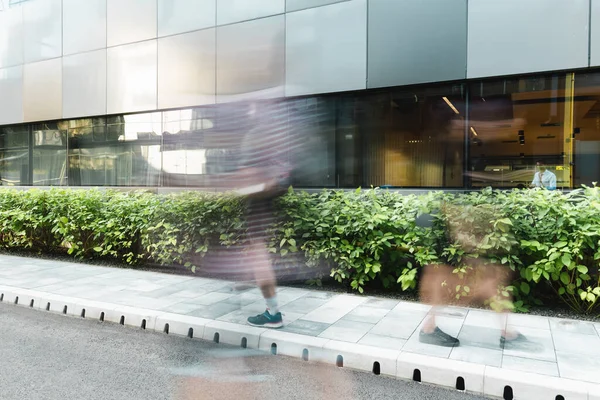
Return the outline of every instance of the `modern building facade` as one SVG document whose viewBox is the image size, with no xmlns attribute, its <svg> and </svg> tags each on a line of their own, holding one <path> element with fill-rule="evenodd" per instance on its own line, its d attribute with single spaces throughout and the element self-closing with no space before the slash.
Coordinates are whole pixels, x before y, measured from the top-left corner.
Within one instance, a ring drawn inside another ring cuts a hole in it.
<svg viewBox="0 0 600 400">
<path fill-rule="evenodd" d="M 295 185 L 308 188 L 387 186 L 397 188 L 434 188 L 523 187 L 532 181 L 537 160 L 544 162 L 556 174 L 559 188 L 571 189 L 600 180 L 600 0 L 56 0 L 0 0 L 0 181 L 7 186 L 84 186 L 209 187 L 208 175 L 226 165 L 227 149 L 231 144 L 231 121 L 246 114 L 241 104 L 270 102 L 285 103 L 291 129 L 301 130 L 311 148 L 311 156 L 295 179 Z M 295 124 L 294 115 L 302 115 L 302 124 Z"/>
</svg>

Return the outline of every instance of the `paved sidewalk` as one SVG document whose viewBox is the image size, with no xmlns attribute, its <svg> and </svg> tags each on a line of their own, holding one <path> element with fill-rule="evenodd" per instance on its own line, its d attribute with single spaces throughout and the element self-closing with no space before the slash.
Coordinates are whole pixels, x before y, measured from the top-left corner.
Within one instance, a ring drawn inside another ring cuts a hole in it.
<svg viewBox="0 0 600 400">
<path fill-rule="evenodd" d="M 532 342 L 517 349 L 500 349 L 498 315 L 487 311 L 448 307 L 438 321 L 440 328 L 461 339 L 461 347 L 445 348 L 422 344 L 418 340 L 418 331 L 429 309 L 427 305 L 380 298 L 283 287 L 278 289 L 278 297 L 286 326 L 281 330 L 273 331 L 246 326 L 246 317 L 265 311 L 265 305 L 258 288 L 235 292 L 231 282 L 142 271 L 118 269 L 57 261 L 4 256 L 0 256 L 0 291 L 5 302 L 17 300 L 18 304 L 43 309 L 77 315 L 85 308 L 87 318 L 99 317 L 93 313 L 101 311 L 106 320 L 137 325 L 143 316 L 145 328 L 161 331 L 169 324 L 169 333 L 192 334 L 189 328 L 196 327 L 193 336 L 233 343 L 253 347 L 312 360 L 343 363 L 343 367 L 351 367 L 412 380 L 420 374 L 423 382 L 455 387 L 458 376 L 464 379 L 466 390 L 502 398 L 507 389 L 514 391 L 515 398 L 563 398 L 600 399 L 600 362 L 600 324 L 527 315 L 511 315 L 507 320 Z"/>
</svg>

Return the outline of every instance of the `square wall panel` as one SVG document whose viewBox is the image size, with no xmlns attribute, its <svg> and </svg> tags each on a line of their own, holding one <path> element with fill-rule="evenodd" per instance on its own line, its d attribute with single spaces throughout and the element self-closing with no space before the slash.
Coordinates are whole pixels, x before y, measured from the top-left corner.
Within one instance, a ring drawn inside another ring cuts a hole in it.
<svg viewBox="0 0 600 400">
<path fill-rule="evenodd" d="M 335 3 L 343 1 L 348 1 L 346 0 L 286 0 L 286 12 L 290 12 L 310 8 L 317 7 L 321 6 Z"/>
<path fill-rule="evenodd" d="M 222 102 L 251 99 L 281 97 L 284 93 L 284 65 L 285 55 L 284 47 L 285 27 L 284 16 L 281 15 L 217 28 L 217 102 Z"/>
<path fill-rule="evenodd" d="M 588 66 L 589 0 L 506 0 L 500 1 L 478 0 L 470 0 L 468 12 L 468 66 L 467 77 L 472 78 L 578 68 Z"/>
<path fill-rule="evenodd" d="M 152 39 L 157 37 L 157 0 L 107 0 L 107 45 L 109 47 Z"/>
<path fill-rule="evenodd" d="M 107 39 L 106 27 L 107 17 L 107 7 L 106 0 L 63 0 L 63 54 L 65 55 L 104 48 L 106 47 Z"/>
<path fill-rule="evenodd" d="M 160 37 L 182 33 L 206 28 L 215 26 L 216 22 L 216 0 L 158 0 L 158 36 Z"/>
<path fill-rule="evenodd" d="M 106 113 L 107 65 L 107 49 L 100 50 L 63 57 L 63 118 L 71 118 L 104 114 Z"/>
<path fill-rule="evenodd" d="M 274 15 L 285 13 L 285 0 L 217 0 L 217 24 L 222 25 Z"/>
<path fill-rule="evenodd" d="M 107 113 L 110 114 L 150 110 L 156 109 L 157 103 L 157 40 L 150 41 L 115 47 L 107 49 Z"/>
<path fill-rule="evenodd" d="M 591 33 L 591 52 L 590 56 L 591 66 L 600 66 L 600 1 L 596 0 L 591 0 L 591 27 L 590 25 Z"/>
<path fill-rule="evenodd" d="M 49 120 L 58 119 L 62 118 L 62 58 L 48 60 L 24 65 L 24 116 L 25 122 Z"/>
<path fill-rule="evenodd" d="M 366 85 L 367 59 L 367 0 L 354 0 L 316 8 L 313 8 L 287 14 L 286 29 L 286 96 L 365 89 Z"/>
<path fill-rule="evenodd" d="M 21 6 L 17 6 L 8 8 L 0 13 L 0 68 L 4 68 L 10 66 L 15 66 L 23 63 L 23 19 Z"/>
<path fill-rule="evenodd" d="M 3 125 L 23 122 L 23 66 L 17 66 L 1 69 L 0 70 L 0 125 Z"/>
<path fill-rule="evenodd" d="M 465 79 L 466 74 L 467 28 L 467 0 L 371 0 L 369 4 L 368 60 L 368 87 L 371 88 Z"/>
<path fill-rule="evenodd" d="M 173 108 L 207 104 L 211 104 L 215 102 L 216 79 L 215 56 L 216 43 L 215 28 L 159 39 L 158 44 L 158 108 Z"/>
<path fill-rule="evenodd" d="M 25 63 L 29 63 L 37 61 L 59 57 L 62 55 L 62 0 L 37 0 L 23 2 L 24 58 Z"/>
</svg>

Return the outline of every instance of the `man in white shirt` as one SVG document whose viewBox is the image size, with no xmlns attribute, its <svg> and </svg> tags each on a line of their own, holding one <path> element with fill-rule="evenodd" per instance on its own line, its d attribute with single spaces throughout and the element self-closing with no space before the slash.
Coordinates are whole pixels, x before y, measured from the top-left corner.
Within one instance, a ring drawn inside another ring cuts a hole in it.
<svg viewBox="0 0 600 400">
<path fill-rule="evenodd" d="M 534 178 L 531 184 L 532 187 L 537 187 L 544 188 L 550 190 L 556 190 L 556 175 L 548 170 L 545 165 L 541 160 L 536 163 L 536 168 L 537 170 L 534 176 Z"/>
</svg>

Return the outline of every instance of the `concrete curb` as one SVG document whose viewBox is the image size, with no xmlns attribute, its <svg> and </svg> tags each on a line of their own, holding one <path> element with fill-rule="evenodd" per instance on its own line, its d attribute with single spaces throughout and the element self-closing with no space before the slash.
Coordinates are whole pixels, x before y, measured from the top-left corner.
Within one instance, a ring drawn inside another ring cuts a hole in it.
<svg viewBox="0 0 600 400">
<path fill-rule="evenodd" d="M 149 330 L 243 347 L 323 363 L 405 380 L 410 380 L 487 396 L 508 399 L 547 400 L 600 400 L 600 385 L 555 377 L 509 370 L 472 363 L 440 358 L 309 336 L 207 319 L 89 300 L 0 285 L 0 302 L 77 317 L 114 323 Z"/>
</svg>

